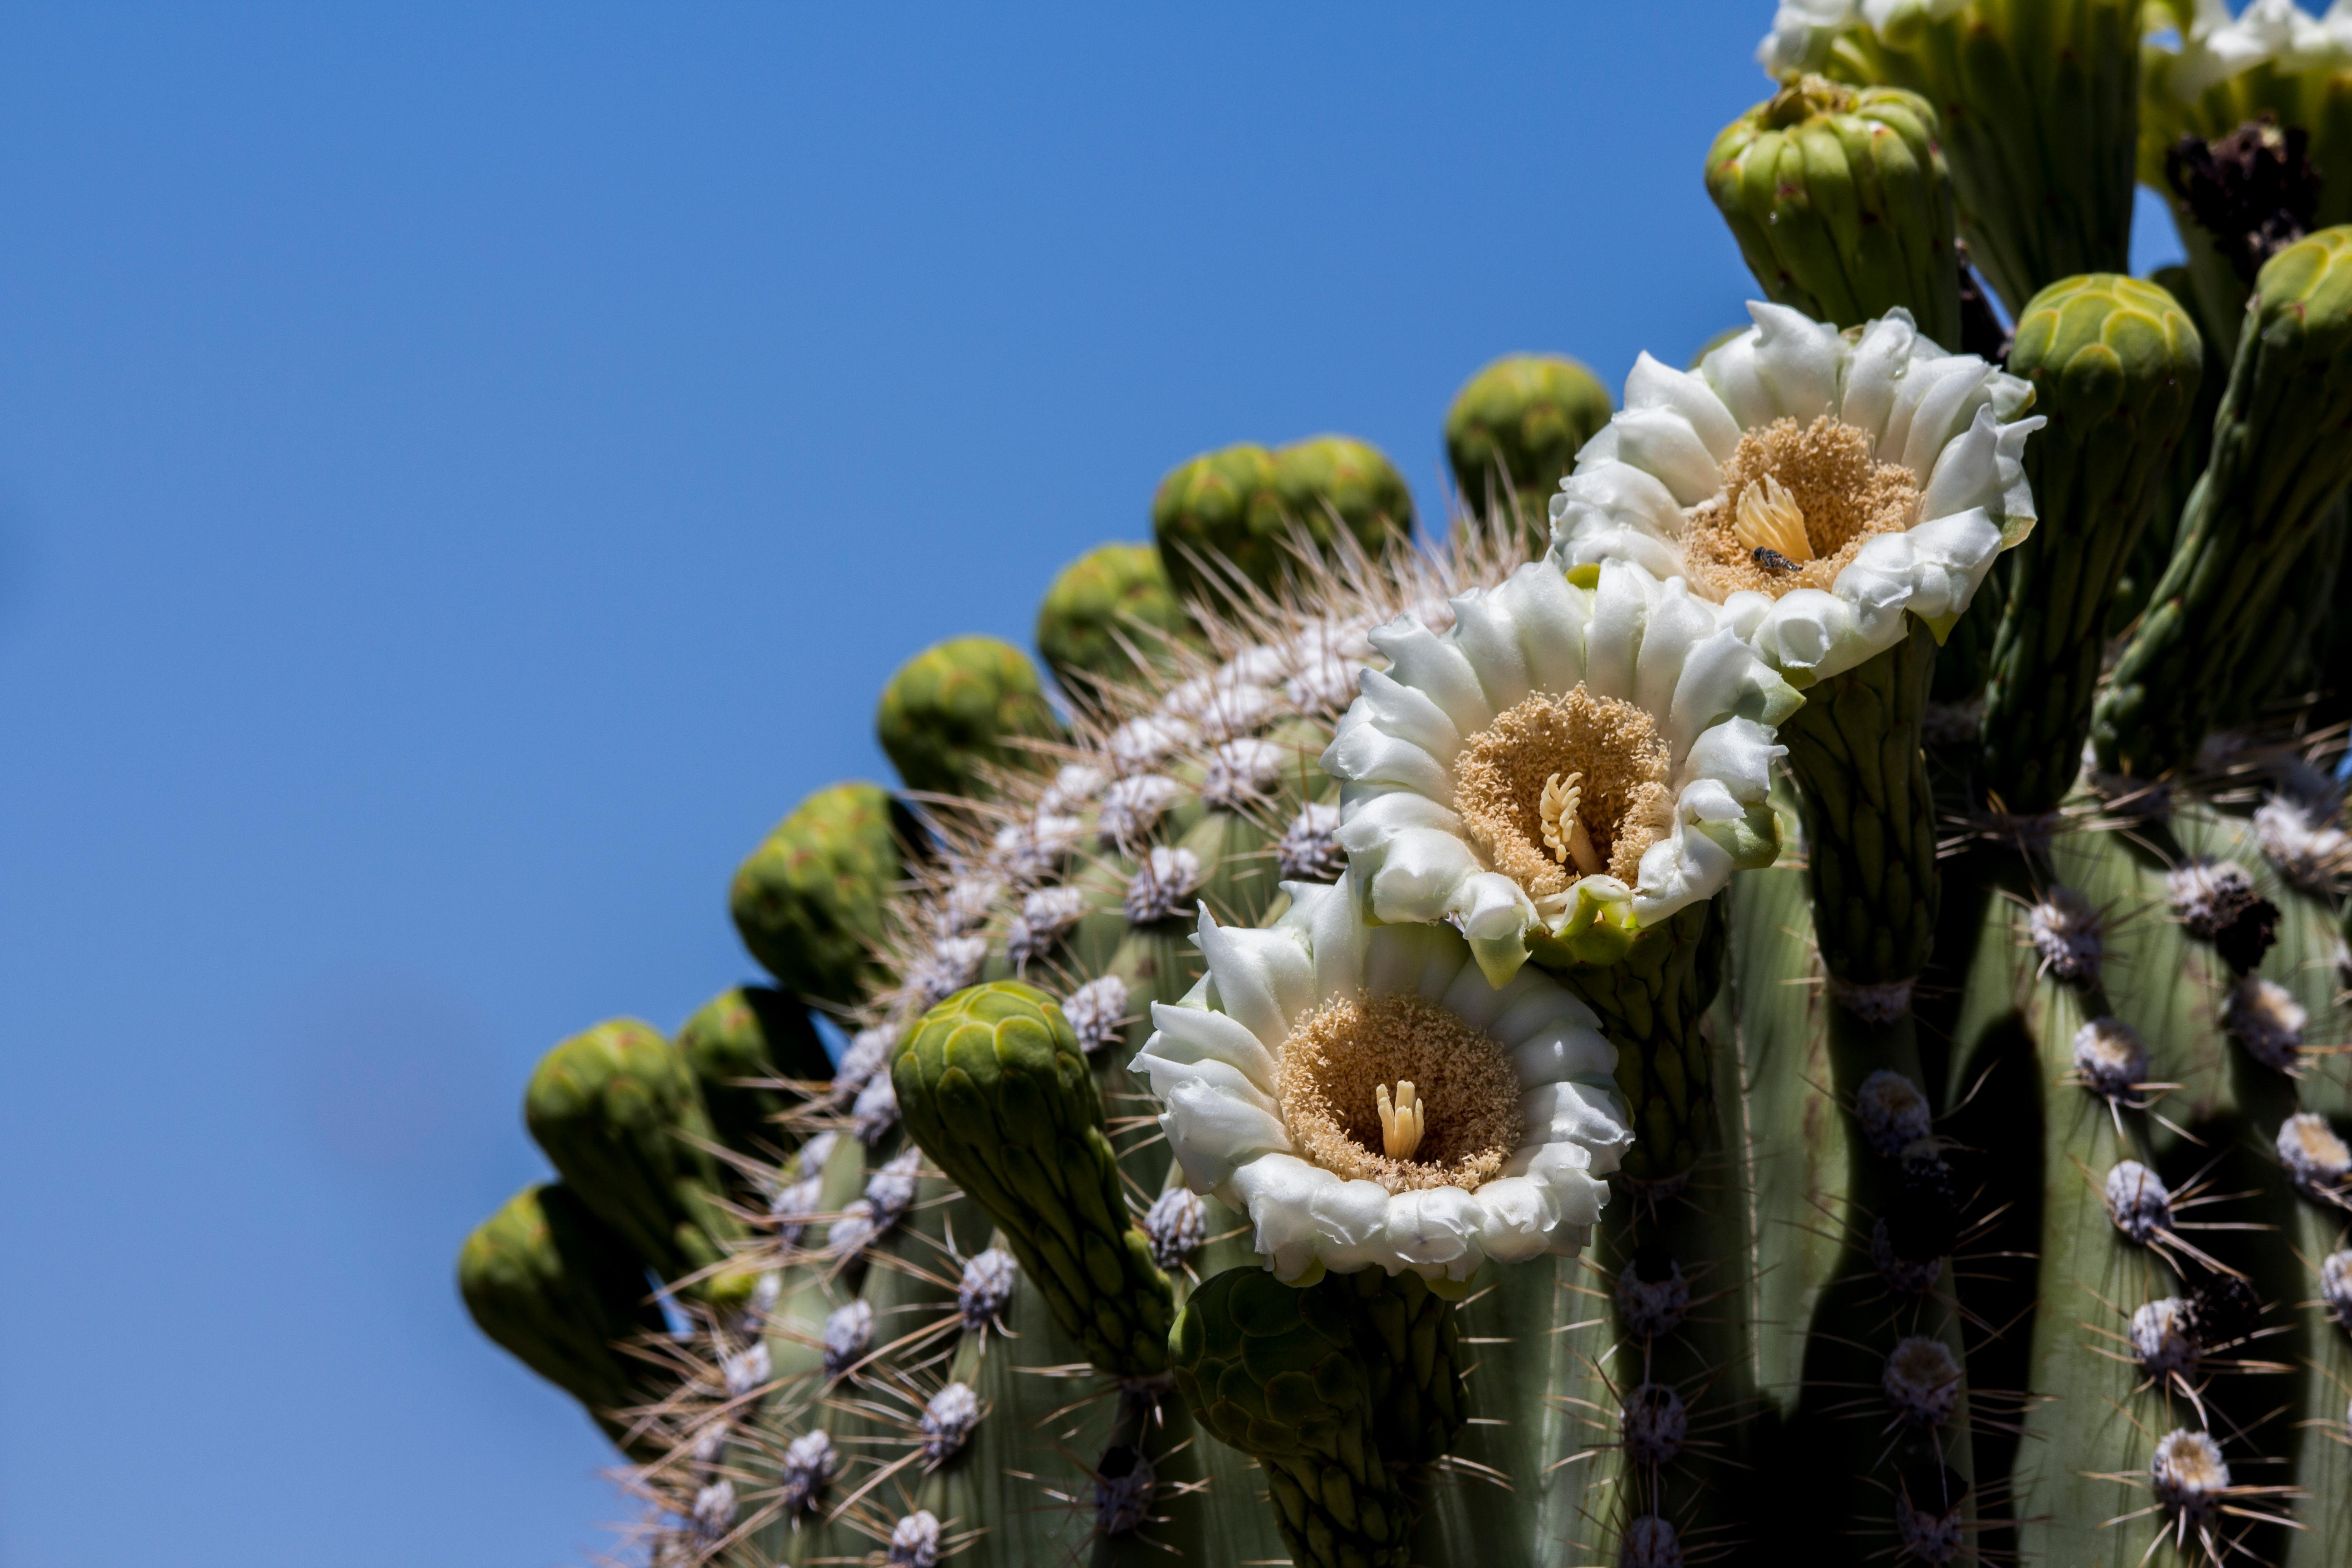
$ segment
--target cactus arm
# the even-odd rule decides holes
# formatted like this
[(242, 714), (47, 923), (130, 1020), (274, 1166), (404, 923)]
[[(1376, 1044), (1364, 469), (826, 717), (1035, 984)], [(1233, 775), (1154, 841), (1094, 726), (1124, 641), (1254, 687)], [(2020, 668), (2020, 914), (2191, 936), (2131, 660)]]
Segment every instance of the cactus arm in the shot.
[(2283, 1568), (2319, 1568), (2352, 1558), (2352, 1329), (2335, 1320), (2323, 1298), (2318, 1271), (2323, 1259), (2352, 1244), (2344, 1211), (2305, 1202), (2297, 1205), (2293, 1242), (2302, 1275), (2295, 1300), (2308, 1364), (2303, 1383), (2304, 1398), (2294, 1436), (2295, 1484), (2307, 1499), (2297, 1512), (2304, 1529), (2290, 1534)]
[(2021, 319), (2008, 366), (2036, 386), (2035, 410), (2052, 421), (2026, 447), (2024, 460), (2041, 516), (2033, 533), (2011, 554), (1981, 728), (1983, 791), (2014, 816), (2054, 811), (2077, 775), (2105, 645), (2108, 608), (2116, 584), (2160, 499), (2173, 447), (2185, 427), (2203, 370), (2204, 348), (2188, 315), (2156, 286), (2112, 276), (2089, 276), (2056, 283), (2038, 294)]
[(2088, 1568), (2132, 1568), (2158, 1532), (2147, 1519), (2105, 1530), (2104, 1521), (2137, 1509), (2145, 1500), (2101, 1473), (2144, 1472), (2156, 1438), (2170, 1428), (2162, 1399), (2138, 1390), (2145, 1380), (2137, 1365), (2116, 1358), (2128, 1313), (2144, 1302), (2176, 1293), (2177, 1280), (2152, 1253), (2126, 1238), (2110, 1220), (2101, 1194), (2104, 1176), (2121, 1159), (2153, 1163), (2143, 1112), (2124, 1111), (2120, 1133), (2105, 1102), (2062, 1080), (2071, 1063), (2071, 1043), (2090, 1011), (2078, 993), (2045, 981), (2031, 984), (2027, 1022), (2042, 1089), (2042, 1237), (2039, 1251), (2039, 1304), (2032, 1321), (2029, 1386), (2037, 1402), (2029, 1408), (2013, 1483), (2021, 1550), (2035, 1561), (2078, 1563)]
[(2252, 644), (2270, 634), (2271, 609), (2297, 555), (2352, 477), (2352, 229), (2341, 227), (2324, 231), (2279, 252), (2263, 269), (2214, 428), (2210, 466), (2186, 505), (2170, 563), (2095, 710), (2093, 735), (2101, 768), (2143, 779), (2159, 779), (2187, 763), (2213, 723), (2244, 717), (2223, 710), (2237, 689)]
[(1785, 1417), (1793, 1413), (1802, 1384), (1803, 1331), (1841, 1261), (1835, 1227), (1848, 1222), (1848, 1124), (1824, 1087), (1832, 1082), (1826, 1001), (1814, 983), (1819, 973), (1808, 938), (1811, 916), (1801, 868), (1779, 867), (1735, 874), (1727, 900), (1729, 963), (1717, 1027), (1737, 1052), (1747, 1185), (1751, 1196), (1748, 1247), (1753, 1257), (1750, 1318), (1756, 1324), (1759, 1394)]
[(1015, 982), (973, 988), (940, 1005), (903, 1042), (891, 1068), (908, 1131), (929, 1157), (1006, 1228), (1024, 1268), (1054, 1303), (1055, 1320), (1088, 1347), (1089, 1358), (1105, 1372), (1126, 1378), (1153, 1378), (1165, 1372), (1165, 1341), (1172, 1304), (1167, 1279), (1150, 1260), (1148, 1246), (1129, 1217), (1114, 1154), (1106, 1136), (1099, 1094), (1061, 1009), (1041, 993)]
[(1937, 653), (1933, 635), (1918, 618), (1909, 616), (1906, 640), (1809, 690), (1804, 705), (1780, 727), (1801, 804), (1816, 928), (1834, 995), (1843, 987), (1901, 987), (1901, 1006), (1908, 1006), (1907, 984), (1924, 969), (1933, 944), (1939, 888), (1935, 814), (1919, 734)]

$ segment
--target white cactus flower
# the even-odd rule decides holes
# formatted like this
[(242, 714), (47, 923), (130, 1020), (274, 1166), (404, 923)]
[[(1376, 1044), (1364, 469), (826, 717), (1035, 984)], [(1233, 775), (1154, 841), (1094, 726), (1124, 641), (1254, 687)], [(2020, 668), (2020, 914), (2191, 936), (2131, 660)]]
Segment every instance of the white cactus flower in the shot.
[(2180, 39), (2176, 62), (2162, 79), (2173, 95), (2193, 100), (2216, 85), (2259, 66), (2269, 65), (2282, 74), (2352, 70), (2352, 0), (2336, 0), (2323, 16), (2313, 16), (2290, 0), (2253, 0), (2234, 18), (2222, 0), (2200, 0), (2195, 17)]
[(2033, 398), (2031, 385), (1972, 355), (1945, 353), (1900, 310), (1845, 334), (1785, 307), (1750, 302), (1755, 325), (1707, 354), (1696, 372), (1675, 371), (1644, 353), (1627, 380), (1624, 409), (1585, 446), (1550, 505), (1553, 561), (1572, 572), (1614, 559), (1636, 562), (1658, 578), (1682, 578), (1799, 687), (1850, 668), (1904, 637), (1906, 611), (1943, 636), (1960, 617), (1999, 552), (2023, 539), (2035, 515), (2021, 459), (2025, 438), (2044, 421), (2019, 416)]
[(1222, 927), (1203, 910), (1197, 936), (1208, 973), (1180, 1004), (1153, 1005), (1154, 1033), (1133, 1062), (1168, 1109), (1160, 1120), (1189, 1186), (1249, 1215), (1266, 1267), (1290, 1283), (1375, 1267), (1460, 1282), (1489, 1258), (1503, 1262), (1580, 1249), (1607, 1197), (1606, 1181), (1633, 1139), (1613, 1081), (1616, 1054), (1584, 1004), (1547, 976), (1530, 970), (1499, 987), (1487, 981), (1459, 935), (1442, 925), (1368, 925), (1344, 877), (1339, 885), (1284, 884), (1293, 903), (1271, 929)]
[(1661, 584), (1638, 564), (1613, 561), (1584, 589), (1542, 562), (1522, 566), (1497, 586), (1456, 597), (1454, 624), (1440, 634), (1406, 616), (1371, 634), (1391, 668), (1367, 673), (1321, 763), (1343, 783), (1339, 842), (1349, 857), (1351, 882), (1381, 921), (1451, 921), (1465, 934), (1491, 981), (1500, 984), (1548, 941), (1566, 944), (1550, 957), (1601, 962), (1621, 955), (1632, 933), (1721, 889), (1734, 868), (1769, 864), (1778, 853), (1778, 818), (1767, 804), (1777, 723), (1799, 704), (1798, 693), (1679, 580)]
[(1782, 0), (1775, 14), (1772, 28), (1757, 48), (1756, 57), (1767, 72), (1779, 79), (1795, 71), (1817, 68), (1824, 62), (1838, 34), (1860, 26), (1897, 37), (1918, 22), (1946, 18), (1963, 9), (1967, 0)]

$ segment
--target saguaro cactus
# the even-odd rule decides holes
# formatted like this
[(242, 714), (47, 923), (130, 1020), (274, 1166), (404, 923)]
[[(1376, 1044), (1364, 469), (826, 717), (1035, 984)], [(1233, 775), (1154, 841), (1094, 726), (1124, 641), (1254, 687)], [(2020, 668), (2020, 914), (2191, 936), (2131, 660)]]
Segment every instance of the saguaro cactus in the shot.
[[(2280, 245), (2225, 351), (2203, 300), (2120, 275), (2140, 9), (2119, 0), (1807, 0), (1783, 7), (1773, 58), (1817, 68), (1719, 139), (1707, 174), (1771, 300), (1683, 372), (1643, 355), (1617, 411), (1555, 363), (1502, 361), (1465, 387), (1444, 427), (1465, 492), (1511, 486), (1421, 549), (1402, 548), (1402, 486), (1357, 444), (1229, 448), (1176, 469), (1154, 503), (1162, 567), (1187, 596), (1187, 630), (1088, 683), (1066, 730), (1020, 729), (1018, 678), (910, 683), (885, 703), (908, 732), (936, 711), (919, 835), (871, 785), (804, 805), (738, 875), (738, 923), (783, 989), (725, 991), (669, 1040), (624, 1022), (561, 1044), (534, 1080), (528, 1120), (562, 1179), (524, 1192), (466, 1244), (459, 1283), (484, 1330), (580, 1401), (625, 1450), (658, 1563), (1490, 1563), (1496, 1568), (1766, 1563), (2340, 1564), (2352, 1555), (2352, 1114), (2343, 984), (2352, 862), (2326, 613), (2352, 450), (2352, 316), (2340, 227)], [(2019, 312), (2005, 365), (1936, 337), (1954, 273), (1929, 186), (1940, 144), (1966, 231)], [(1116, 594), (1062, 582), (1039, 621), (1056, 670), (1092, 670)], [(2324, 56), (2333, 26), (2263, 0), (2233, 26), (2291, 34), (2229, 103)], [(1949, 667), (1969, 616), (1995, 628), (1979, 710)], [(854, 1031), (836, 1064), (813, 1052), (812, 1004)], [(2197, 11), (2180, 60), (2237, 47)], [(1150, 584), (1130, 548), (1103, 582)], [(1541, 487), (1548, 537), (1520, 527)]]

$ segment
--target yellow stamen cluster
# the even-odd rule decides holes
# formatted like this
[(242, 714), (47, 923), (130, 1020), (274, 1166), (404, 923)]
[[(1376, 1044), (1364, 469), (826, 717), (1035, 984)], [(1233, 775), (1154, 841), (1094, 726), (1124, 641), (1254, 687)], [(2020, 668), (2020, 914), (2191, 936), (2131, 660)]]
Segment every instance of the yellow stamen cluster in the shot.
[(1673, 827), (1667, 749), (1654, 720), (1631, 701), (1594, 696), (1581, 684), (1563, 695), (1534, 695), (1497, 715), (1486, 728), (1468, 737), (1455, 761), (1455, 807), (1471, 839), (1496, 870), (1510, 877), (1538, 900), (1560, 893), (1583, 877), (1605, 873), (1635, 885), (1643, 855)]
[(1789, 489), (1775, 475), (1768, 474), (1759, 482), (1749, 484), (1739, 493), (1734, 531), (1740, 545), (1752, 552), (1759, 548), (1773, 552), (1793, 566), (1812, 561), (1816, 556), (1808, 534), (1804, 512)]
[(1446, 1186), (1473, 1190), (1498, 1176), (1520, 1142), (1522, 1087), (1508, 1054), (1494, 1037), (1444, 1008), (1409, 993), (1334, 998), (1295, 1022), (1278, 1058), (1276, 1097), (1280, 1116), (1301, 1157), (1348, 1180), (1369, 1180), (1393, 1194)]
[(1380, 1085), (1377, 1091), (1377, 1108), (1381, 1124), (1384, 1152), (1389, 1160), (1410, 1161), (1420, 1146), (1426, 1129), (1426, 1105), (1416, 1102), (1414, 1087), (1411, 1080), (1399, 1080), (1393, 1102), (1386, 1084)]
[(1594, 875), (1605, 870), (1605, 863), (1597, 852), (1580, 813), (1582, 773), (1549, 774), (1538, 805), (1543, 840), (1561, 866), (1573, 862), (1580, 875)]

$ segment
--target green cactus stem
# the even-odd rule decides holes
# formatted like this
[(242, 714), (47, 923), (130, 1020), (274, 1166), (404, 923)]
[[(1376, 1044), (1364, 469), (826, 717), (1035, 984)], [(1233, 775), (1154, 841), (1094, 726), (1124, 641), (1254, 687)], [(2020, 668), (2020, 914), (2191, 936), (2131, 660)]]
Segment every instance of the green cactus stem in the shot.
[(2145, 781), (2165, 778), (2191, 760), (2200, 741), (2225, 711), (2265, 637), (2288, 571), (2352, 479), (2352, 226), (2326, 230), (2281, 251), (2261, 272), (2214, 430), (2211, 460), (2181, 520), (2171, 561), (2095, 710), (2092, 736), (2102, 769)]
[(1906, 639), (1856, 667), (1809, 688), (1804, 704), (1779, 728), (1800, 797), (1818, 936), (1833, 997), (1866, 1016), (1893, 1017), (1908, 1009), (1908, 988), (1926, 966), (1932, 950), (1939, 893), (1935, 810), (1921, 746), (1921, 728), (1937, 650), (1927, 624), (1908, 616)]
[(662, 1329), (644, 1265), (627, 1241), (598, 1218), (569, 1188), (560, 1184), (533, 1184), (516, 1195), (469, 1236), (458, 1256), (459, 1289), (472, 1318), (489, 1338), (579, 1401), (616, 1442), (629, 1443), (627, 1427), (616, 1414), (657, 1395), (660, 1387), (650, 1368), (620, 1350), (623, 1341)]
[(1065, 691), (1081, 700), (1093, 697), (1099, 682), (1132, 682), (1138, 677), (1137, 658), (1150, 660), (1165, 655), (1169, 644), (1186, 638), (1192, 627), (1153, 545), (1113, 542), (1098, 546), (1061, 569), (1039, 607), (1034, 635), (1039, 653)]
[[(1170, 1340), (1169, 1359), (1178, 1389), (1197, 1420), (1218, 1439), (1255, 1458), (1264, 1468), (1279, 1531), (1296, 1563), (1318, 1568), (1402, 1568), (1409, 1560), (1411, 1510), (1395, 1468), (1434, 1456), (1453, 1436), (1444, 1420), (1421, 1415), (1424, 1394), (1457, 1399), (1446, 1303), (1423, 1315), (1404, 1300), (1417, 1277), (1330, 1277), (1303, 1290), (1283, 1284), (1261, 1268), (1246, 1265), (1219, 1273), (1192, 1292)], [(1420, 1332), (1366, 1333), (1365, 1320), (1383, 1318)]]
[(762, 1149), (789, 1150), (798, 1140), (778, 1119), (802, 1097), (771, 1085), (785, 1080), (817, 1081), (831, 1078), (831, 1061), (803, 1003), (768, 986), (731, 987), (698, 1009), (678, 1030), (675, 1047), (695, 1077), (715, 1134), (728, 1149), (748, 1153)]
[(977, 1201), (1006, 1233), (1011, 1249), (1053, 1305), (1055, 1319), (1104, 1373), (1130, 1381), (1158, 1377), (1166, 1371), (1166, 1335), (1173, 1309), (1171, 1289), (1126, 1207), (1117, 1160), (1106, 1134), (1101, 1100), (1083, 1052), (1061, 1007), (1044, 993), (1019, 982), (998, 982), (966, 989), (935, 1006), (902, 1043), (890, 1068), (906, 1129), (936, 1164)]
[(721, 1266), (740, 1229), (720, 1203), (717, 1164), (709, 1152), (713, 1134), (691, 1068), (655, 1028), (635, 1019), (610, 1021), (562, 1042), (542, 1059), (526, 1089), (527, 1127), (570, 1188), (667, 1281), (678, 1281)]
[(1603, 1031), (1620, 1054), (1615, 1076), (1637, 1138), (1621, 1167), (1628, 1178), (1640, 1183), (1679, 1183), (1720, 1143), (1713, 1066), (1700, 1024), (1722, 981), (1723, 937), (1712, 900), (1686, 906), (1664, 922), (1636, 933), (1620, 958), (1605, 963), (1580, 963), (1566, 945), (1539, 932), (1530, 933), (1529, 944), (1534, 962), (1559, 977), (1599, 1015)]
[(2188, 314), (2163, 289), (2126, 277), (2091, 274), (2043, 289), (2020, 319), (2008, 368), (2035, 385), (2035, 408), (2051, 421), (2026, 448), (2024, 460), (2042, 521), (2012, 555), (1982, 721), (1981, 788), (2008, 813), (2024, 816), (2055, 810), (2078, 773), (2107, 633), (2107, 617), (2116, 584), (2161, 498), (2173, 447), (2187, 423), (2204, 368), (2204, 347)]
[(1959, 228), (1977, 267), (2016, 316), (2038, 290), (2067, 276), (2127, 270), (2137, 135), (2142, 0), (1969, 0), (1959, 6), (1903, 6), (1882, 26), (1857, 26), (1839, 36), (1822, 69), (1843, 80), (1904, 87), (1924, 97), (1939, 113)]
[(1517, 354), (1495, 360), (1464, 384), (1447, 411), (1444, 432), (1449, 463), (1461, 497), (1475, 509), (1515, 500), (1524, 527), (1533, 542), (1549, 541), (1548, 500), (1573, 468), (1577, 452), (1610, 419), (1614, 408), (1608, 390), (1584, 364), (1561, 355)]
[(854, 1005), (880, 977), (870, 957), (886, 934), (885, 900), (902, 874), (901, 823), (886, 791), (872, 784), (850, 781), (813, 793), (779, 824), (736, 871), (730, 889), (730, 913), (745, 947), (787, 992), (839, 1005)]
[(1926, 99), (1900, 88), (1851, 88), (1811, 73), (1790, 80), (1775, 97), (1748, 111), (1718, 135), (1706, 159), (1706, 184), (1751, 270), (1770, 299), (1841, 327), (1859, 326), (1898, 307), (1909, 310), (1922, 333), (1948, 350), (1960, 347), (1959, 280), (1949, 182), (1939, 146), (1936, 113)]
[(875, 712), (877, 739), (908, 790), (936, 795), (982, 798), (992, 794), (994, 774), (1034, 768), (1040, 762), (1037, 753), (1021, 742), (1053, 739), (1061, 732), (1030, 660), (1012, 645), (985, 637), (963, 637), (933, 646), (902, 666), (887, 687)]

